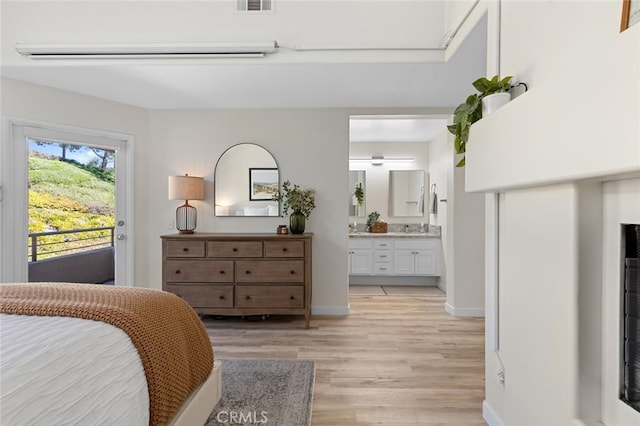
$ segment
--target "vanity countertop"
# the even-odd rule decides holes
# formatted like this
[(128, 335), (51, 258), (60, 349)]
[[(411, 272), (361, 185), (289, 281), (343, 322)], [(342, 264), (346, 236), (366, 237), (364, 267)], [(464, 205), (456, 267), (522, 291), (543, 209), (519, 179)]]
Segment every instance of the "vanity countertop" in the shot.
[(428, 238), (441, 239), (440, 235), (432, 233), (418, 232), (394, 232), (382, 233), (360, 232), (349, 232), (349, 238), (385, 238), (383, 237), (392, 238)]

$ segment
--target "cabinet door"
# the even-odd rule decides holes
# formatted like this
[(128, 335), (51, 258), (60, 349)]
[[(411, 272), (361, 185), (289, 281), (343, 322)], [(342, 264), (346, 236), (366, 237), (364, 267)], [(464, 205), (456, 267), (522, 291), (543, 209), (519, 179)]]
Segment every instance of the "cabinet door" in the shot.
[(415, 275), (438, 275), (437, 270), (437, 250), (427, 249), (420, 250), (415, 250), (414, 253)]
[(372, 271), (372, 250), (352, 249), (350, 252), (350, 274), (355, 275), (371, 275)]
[(397, 275), (415, 275), (414, 268), (414, 250), (406, 250), (404, 249), (400, 250), (396, 249), (394, 253), (394, 273)]

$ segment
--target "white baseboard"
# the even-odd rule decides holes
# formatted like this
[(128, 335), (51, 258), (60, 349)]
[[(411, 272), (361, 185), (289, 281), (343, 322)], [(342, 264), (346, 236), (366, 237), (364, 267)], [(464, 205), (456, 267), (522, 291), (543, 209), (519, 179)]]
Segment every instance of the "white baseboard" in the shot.
[(503, 422), (491, 407), (485, 399), (482, 404), (483, 412), (483, 418), (489, 426), (505, 426)]
[(482, 308), (456, 308), (449, 304), (450, 303), (445, 303), (445, 311), (453, 316), (460, 317), (485, 317), (485, 310)]
[(329, 316), (340, 316), (349, 315), (349, 306), (312, 306), (311, 311), (312, 315)]

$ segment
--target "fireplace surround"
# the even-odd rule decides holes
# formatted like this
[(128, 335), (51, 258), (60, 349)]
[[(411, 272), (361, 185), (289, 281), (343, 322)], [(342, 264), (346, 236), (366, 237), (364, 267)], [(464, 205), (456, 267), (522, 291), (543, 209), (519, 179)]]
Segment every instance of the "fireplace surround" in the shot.
[(621, 254), (624, 270), (621, 275), (623, 280), (622, 291), (621, 317), (622, 325), (620, 346), (621, 360), (620, 399), (640, 413), (640, 273), (639, 269), (640, 261), (640, 225), (626, 224), (622, 227), (622, 245)]

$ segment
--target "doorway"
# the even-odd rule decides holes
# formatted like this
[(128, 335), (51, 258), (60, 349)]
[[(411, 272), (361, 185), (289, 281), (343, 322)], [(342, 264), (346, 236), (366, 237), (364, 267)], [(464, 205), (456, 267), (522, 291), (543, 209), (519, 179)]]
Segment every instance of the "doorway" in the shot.
[(115, 280), (115, 197), (116, 188), (115, 169), (115, 151), (88, 145), (80, 145), (48, 140), (27, 138), (28, 156), (28, 281), (33, 282), (76, 282), (100, 284), (113, 284)]
[[(434, 140), (447, 141), (446, 130), (447, 117), (443, 115), (368, 115), (350, 117), (349, 154), (349, 260), (348, 265), (350, 294), (381, 296), (392, 295), (445, 296), (443, 253), (437, 212), (429, 209), (431, 177), (430, 143)], [(383, 221), (382, 232), (369, 226), (372, 221)]]
[(3, 196), (0, 212), (1, 260), (0, 278), (4, 282), (63, 281), (133, 285), (133, 265), (132, 228), (128, 219), (133, 217), (131, 170), (130, 169), (132, 136), (47, 124), (4, 121), (5, 135), (10, 135), (3, 144), (2, 172)]

